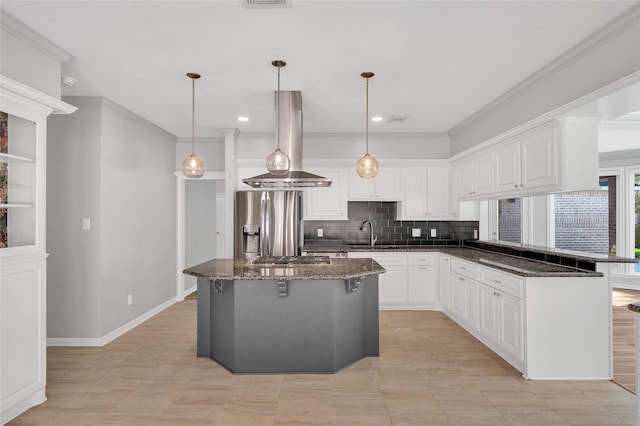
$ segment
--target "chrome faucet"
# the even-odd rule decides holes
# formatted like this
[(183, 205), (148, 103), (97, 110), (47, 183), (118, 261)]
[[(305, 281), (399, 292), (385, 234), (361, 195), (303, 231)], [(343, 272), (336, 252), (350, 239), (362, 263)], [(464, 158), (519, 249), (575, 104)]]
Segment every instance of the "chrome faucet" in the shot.
[(377, 241), (377, 237), (374, 235), (372, 222), (368, 220), (366, 220), (362, 222), (362, 223), (359, 230), (362, 232), (366, 231), (365, 227), (368, 223), (369, 227), (370, 235), (370, 246), (372, 247), (374, 246), (376, 241)]

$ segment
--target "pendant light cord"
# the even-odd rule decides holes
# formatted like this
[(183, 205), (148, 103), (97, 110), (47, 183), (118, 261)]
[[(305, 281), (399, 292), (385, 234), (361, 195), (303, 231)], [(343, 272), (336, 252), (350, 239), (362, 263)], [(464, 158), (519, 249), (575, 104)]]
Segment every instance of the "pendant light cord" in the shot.
[(366, 154), (368, 155), (368, 143), (369, 123), (369, 101), (368, 97), (369, 89), (369, 78), (366, 78), (366, 119), (365, 117), (366, 123)]
[(196, 79), (192, 78), (192, 156), (195, 155), (195, 80)]
[(280, 67), (278, 67), (277, 76), (277, 87), (276, 110), (276, 136), (277, 148), (279, 151), (280, 147), (280, 140), (279, 129), (280, 113), (279, 109), (280, 97)]

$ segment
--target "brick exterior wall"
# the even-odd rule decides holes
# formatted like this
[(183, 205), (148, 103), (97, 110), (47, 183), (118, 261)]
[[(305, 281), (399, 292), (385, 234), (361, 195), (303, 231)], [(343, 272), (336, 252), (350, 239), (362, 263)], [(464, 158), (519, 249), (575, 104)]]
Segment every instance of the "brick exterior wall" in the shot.
[[(610, 205), (610, 191), (585, 191), (581, 192), (573, 192), (555, 195), (556, 230), (555, 243), (556, 248), (568, 249), (596, 253), (609, 253), (610, 249), (609, 241), (610, 237), (609, 221), (611, 212)], [(615, 207), (613, 213), (615, 218)]]

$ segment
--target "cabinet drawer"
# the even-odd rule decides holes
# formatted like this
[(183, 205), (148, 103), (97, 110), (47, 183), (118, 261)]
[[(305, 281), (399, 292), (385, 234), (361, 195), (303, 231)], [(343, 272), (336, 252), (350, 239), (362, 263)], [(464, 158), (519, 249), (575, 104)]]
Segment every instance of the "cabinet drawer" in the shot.
[(478, 274), (479, 266), (475, 264), (461, 260), (457, 259), (452, 259), (451, 264), (451, 268), (452, 272), (456, 272), (467, 277), (477, 280), (478, 278)]
[(400, 265), (405, 266), (407, 262), (405, 253), (400, 254), (396, 253), (385, 253), (370, 251), (372, 252), (349, 252), (347, 257), (354, 258), (372, 258), (384, 267), (387, 265)]
[(523, 279), (516, 276), (500, 272), (494, 269), (482, 267), (480, 270), (480, 281), (483, 283), (509, 294), (520, 299), (523, 299)]
[(409, 253), (407, 256), (408, 265), (413, 266), (434, 266), (436, 262), (436, 253)]

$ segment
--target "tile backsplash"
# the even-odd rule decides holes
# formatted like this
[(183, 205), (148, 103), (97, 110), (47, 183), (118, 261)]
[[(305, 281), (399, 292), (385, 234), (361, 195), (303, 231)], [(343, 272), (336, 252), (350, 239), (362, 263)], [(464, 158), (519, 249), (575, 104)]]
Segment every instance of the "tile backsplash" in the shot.
[[(444, 244), (459, 245), (461, 240), (474, 239), (474, 230), (478, 230), (479, 221), (404, 221), (396, 220), (397, 202), (348, 202), (348, 221), (304, 221), (304, 235), (305, 243), (320, 241), (338, 240), (346, 244), (366, 244), (369, 240), (369, 232), (363, 232), (359, 231), (361, 225), (364, 220), (370, 220), (373, 225), (374, 233), (378, 239), (376, 245), (440, 245)], [(412, 237), (412, 231), (416, 228), (420, 229), (421, 237)], [(318, 229), (323, 229), (323, 238), (317, 237)], [(436, 230), (436, 238), (430, 237), (432, 228)]]

